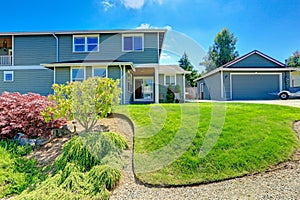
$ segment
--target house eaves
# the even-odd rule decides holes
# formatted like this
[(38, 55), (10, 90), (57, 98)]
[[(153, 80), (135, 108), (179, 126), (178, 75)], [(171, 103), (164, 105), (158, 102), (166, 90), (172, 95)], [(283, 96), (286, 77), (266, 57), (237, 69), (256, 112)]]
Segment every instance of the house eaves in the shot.
[(79, 34), (100, 34), (111, 33), (116, 34), (121, 33), (155, 33), (159, 32), (162, 33), (166, 33), (167, 31), (167, 29), (129, 29), (125, 30), (122, 29), (118, 30), (83, 30), (65, 31), (50, 31), (32, 32), (0, 32), (0, 35), (4, 35), (2, 36), (9, 35), (16, 35), (14, 36), (23, 35), (51, 35), (54, 33), (58, 35), (62, 35)]

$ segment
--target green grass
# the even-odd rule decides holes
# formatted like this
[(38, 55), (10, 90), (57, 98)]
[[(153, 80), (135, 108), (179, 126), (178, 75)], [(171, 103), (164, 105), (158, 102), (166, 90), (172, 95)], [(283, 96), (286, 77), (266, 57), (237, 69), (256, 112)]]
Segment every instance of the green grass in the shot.
[(189, 104), (133, 105), (129, 106), (129, 116), (134, 121), (135, 127), (134, 161), (137, 177), (142, 181), (149, 184), (168, 185), (185, 185), (197, 183), (204, 183), (218, 181), (241, 176), (248, 174), (265, 171), (272, 165), (288, 160), (299, 145), (297, 137), (292, 128), (292, 122), (300, 119), (300, 109), (285, 106), (231, 103), (227, 104), (219, 103), (202, 103), (200, 104)]

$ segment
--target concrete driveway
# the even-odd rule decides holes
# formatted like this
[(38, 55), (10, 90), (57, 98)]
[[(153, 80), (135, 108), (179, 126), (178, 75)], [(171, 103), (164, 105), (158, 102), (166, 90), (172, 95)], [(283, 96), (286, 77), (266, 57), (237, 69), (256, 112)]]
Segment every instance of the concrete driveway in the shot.
[[(291, 99), (287, 100), (249, 100), (231, 101), (226, 101), (226, 103), (248, 103), (265, 104), (269, 104), (282, 105), (296, 107), (300, 108), (300, 99)], [(186, 101), (189, 102), (217, 102), (219, 101), (203, 100), (195, 100), (191, 101)]]
[(298, 107), (300, 108), (300, 99), (291, 99), (287, 100), (256, 100), (250, 101), (252, 100), (247, 101), (249, 100), (241, 101), (228, 101), (231, 102), (238, 102), (251, 103), (264, 104), (268, 104), (283, 105), (287, 106)]

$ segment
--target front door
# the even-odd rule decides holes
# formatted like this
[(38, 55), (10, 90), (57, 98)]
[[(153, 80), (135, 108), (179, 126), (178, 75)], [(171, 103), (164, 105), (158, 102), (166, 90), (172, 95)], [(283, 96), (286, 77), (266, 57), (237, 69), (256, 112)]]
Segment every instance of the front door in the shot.
[(134, 77), (134, 100), (137, 101), (153, 101), (154, 98), (153, 97), (154, 92), (153, 91), (153, 77)]

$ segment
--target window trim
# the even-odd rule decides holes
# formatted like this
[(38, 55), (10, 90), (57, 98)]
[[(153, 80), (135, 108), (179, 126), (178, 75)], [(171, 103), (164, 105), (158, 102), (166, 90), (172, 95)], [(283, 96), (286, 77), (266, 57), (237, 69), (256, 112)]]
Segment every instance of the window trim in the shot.
[[(13, 82), (14, 80), (14, 71), (3, 71), (3, 81), (6, 82)], [(7, 74), (12, 74), (12, 80), (7, 80), (6, 77)]]
[(92, 66), (92, 77), (95, 77), (94, 73), (94, 69), (97, 68), (101, 68), (106, 70), (106, 74), (105, 78), (108, 78), (108, 67), (106, 66)]
[(164, 74), (164, 84), (165, 86), (169, 86), (172, 84), (167, 85), (166, 81), (166, 77), (169, 76), (174, 76), (174, 86), (177, 85), (176, 74)]
[[(91, 35), (73, 35), (73, 53), (94, 53), (99, 52), (100, 40), (100, 35), (98, 34), (95, 34)], [(97, 50), (95, 51), (88, 51), (88, 47), (87, 38), (89, 38), (90, 37), (97, 37), (98, 41), (97, 46)], [(85, 40), (84, 47), (84, 51), (75, 51), (75, 38), (80, 38), (78, 37), (83, 37)]]
[(83, 68), (84, 72), (84, 76), (82, 81), (86, 80), (86, 67), (85, 66), (83, 67), (77, 66), (73, 66), (71, 67), (70, 68), (70, 82), (76, 82), (74, 81), (73, 80), (73, 71), (71, 70), (75, 69), (79, 69)]
[[(140, 34), (122, 34), (122, 52), (143, 52), (144, 50), (144, 34), (142, 33), (138, 33)], [(142, 50), (133, 50), (135, 49), (129, 50), (124, 50), (124, 38), (127, 37), (133, 37), (131, 38), (138, 37), (142, 37)], [(132, 47), (134, 47), (134, 38), (132, 41)]]

